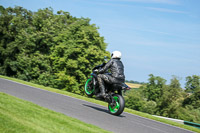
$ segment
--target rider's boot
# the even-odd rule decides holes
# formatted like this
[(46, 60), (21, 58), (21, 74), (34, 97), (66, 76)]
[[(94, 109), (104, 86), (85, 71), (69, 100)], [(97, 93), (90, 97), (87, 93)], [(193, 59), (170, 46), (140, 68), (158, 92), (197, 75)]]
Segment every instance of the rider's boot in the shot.
[(102, 86), (101, 88), (100, 86), (100, 90), (101, 92), (95, 96), (98, 98), (102, 97), (105, 98), (106, 97), (105, 90), (106, 89)]

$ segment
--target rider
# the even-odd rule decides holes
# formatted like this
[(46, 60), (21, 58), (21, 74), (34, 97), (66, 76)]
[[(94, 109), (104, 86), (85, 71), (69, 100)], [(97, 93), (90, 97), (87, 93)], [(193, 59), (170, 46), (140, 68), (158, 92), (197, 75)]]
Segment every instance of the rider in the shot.
[[(104, 67), (102, 67), (99, 71), (99, 75), (98, 73), (97, 78), (99, 85), (99, 86), (101, 93), (98, 94), (97, 97), (104, 97), (104, 98), (106, 97), (105, 90), (105, 86), (104, 82), (111, 84), (118, 83), (123, 83), (125, 82), (124, 67), (122, 62), (120, 61), (121, 57), (121, 52), (117, 51), (114, 51), (111, 55), (111, 59), (106, 63)], [(111, 72), (111, 75), (105, 74), (104, 74), (109, 68)]]

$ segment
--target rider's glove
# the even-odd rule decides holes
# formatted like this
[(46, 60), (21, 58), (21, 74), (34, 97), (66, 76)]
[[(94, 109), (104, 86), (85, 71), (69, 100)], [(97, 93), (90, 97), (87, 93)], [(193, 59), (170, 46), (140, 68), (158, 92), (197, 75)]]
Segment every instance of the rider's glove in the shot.
[(100, 70), (96, 69), (93, 71), (97, 73), (97, 72)]

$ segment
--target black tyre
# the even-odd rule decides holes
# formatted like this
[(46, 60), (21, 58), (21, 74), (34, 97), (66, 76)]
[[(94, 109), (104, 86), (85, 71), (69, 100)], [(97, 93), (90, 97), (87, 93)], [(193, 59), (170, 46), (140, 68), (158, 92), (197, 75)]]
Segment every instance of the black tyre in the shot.
[(124, 98), (120, 95), (119, 94), (115, 94), (112, 96), (115, 101), (115, 103), (113, 104), (108, 104), (108, 109), (110, 113), (117, 116), (121, 114), (123, 111), (125, 106), (125, 102)]
[(84, 90), (87, 96), (91, 97), (95, 94), (93, 93), (95, 89), (93, 85), (93, 80), (92, 79), (93, 77), (92, 76), (86, 81), (85, 85)]

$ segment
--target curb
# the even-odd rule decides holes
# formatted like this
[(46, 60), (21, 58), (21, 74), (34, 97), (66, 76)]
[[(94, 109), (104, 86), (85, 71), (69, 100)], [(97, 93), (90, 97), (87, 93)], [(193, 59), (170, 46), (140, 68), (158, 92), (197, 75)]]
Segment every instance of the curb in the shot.
[(161, 116), (153, 115), (151, 115), (159, 118), (161, 118), (169, 120), (182, 124), (184, 124), (184, 120), (175, 119)]
[(200, 124), (192, 122), (186, 121), (184, 121), (184, 124), (187, 125), (195, 127), (195, 128), (199, 128), (200, 130)]
[(159, 118), (161, 118), (173, 121), (179, 123), (183, 124), (197, 128), (199, 128), (200, 130), (200, 124), (192, 122), (182, 120), (170, 118), (161, 116), (151, 115)]

